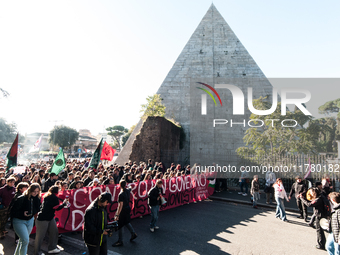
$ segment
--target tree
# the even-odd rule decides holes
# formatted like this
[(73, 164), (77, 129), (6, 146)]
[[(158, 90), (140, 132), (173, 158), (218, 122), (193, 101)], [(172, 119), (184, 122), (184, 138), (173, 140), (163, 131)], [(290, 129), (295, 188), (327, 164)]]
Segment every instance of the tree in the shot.
[(62, 125), (58, 126), (56, 126), (50, 131), (50, 135), (49, 142), (50, 144), (59, 146), (63, 148), (63, 149), (68, 147), (69, 148), (76, 142), (79, 136), (79, 134), (76, 130), (66, 126)]
[[(314, 141), (316, 141), (320, 131), (320, 126), (314, 124), (310, 125), (306, 128), (304, 126), (306, 123), (312, 120), (312, 116), (304, 115), (298, 108), (293, 112), (289, 112), (284, 116), (281, 115), (281, 103), (278, 103), (276, 110), (271, 114), (267, 116), (251, 114), (250, 119), (254, 120), (251, 125), (259, 125), (263, 123), (255, 120), (260, 120), (264, 122), (263, 126), (258, 128), (254, 127), (247, 130), (243, 139), (247, 146), (248, 147), (241, 147), (236, 150), (237, 154), (246, 159), (250, 159), (254, 156), (259, 157), (266, 157), (270, 161), (277, 157), (285, 155), (287, 153), (292, 153), (296, 152), (301, 153), (316, 153)], [(261, 97), (258, 99), (253, 100), (253, 104), (256, 109), (261, 110), (269, 109), (271, 106), (266, 100), (266, 98)], [(299, 125), (295, 127), (283, 127), (280, 122), (286, 119), (295, 119)], [(295, 123), (286, 121), (285, 125), (292, 125)], [(268, 119), (274, 119), (278, 121), (268, 121)]]
[(123, 148), (129, 138), (134, 129), (135, 129), (136, 125), (136, 124), (132, 126), (131, 126), (127, 134), (125, 134), (122, 138), (122, 146)]
[(159, 94), (155, 94), (152, 96), (148, 96), (146, 100), (147, 100), (147, 103), (142, 105), (142, 109), (139, 111), (143, 113), (142, 118), (145, 119), (149, 116), (157, 116), (164, 117), (165, 115), (165, 111), (166, 107), (163, 105), (161, 101), (163, 100), (160, 96)]
[(334, 100), (330, 101), (329, 101), (322, 105), (318, 108), (320, 114), (324, 114), (328, 115), (333, 113), (337, 113), (336, 122), (336, 127), (334, 140), (340, 140), (340, 111), (339, 113), (340, 107), (340, 98)]
[(117, 125), (115, 126), (106, 128), (107, 132), (108, 130), (108, 135), (109, 135), (117, 142), (119, 146), (119, 150), (121, 150), (122, 146), (122, 137), (129, 131), (123, 126)]
[(15, 137), (17, 134), (17, 128), (15, 123), (7, 123), (5, 119), (1, 118), (0, 119), (0, 144), (5, 142), (12, 143), (15, 138)]

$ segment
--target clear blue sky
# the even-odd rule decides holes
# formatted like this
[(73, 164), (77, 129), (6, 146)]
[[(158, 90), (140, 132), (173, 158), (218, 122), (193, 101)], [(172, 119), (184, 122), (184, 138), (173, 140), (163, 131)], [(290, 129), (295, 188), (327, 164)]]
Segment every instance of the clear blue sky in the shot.
[[(161, 84), (188, 40), (211, 4), (211, 1), (195, 0), (147, 1), (63, 1), (0, 1), (0, 86), (10, 92), (10, 98), (0, 100), (1, 116), (11, 122), (16, 122), (20, 132), (48, 132), (54, 125), (53, 120), (63, 120), (57, 124), (67, 125), (77, 129), (87, 128), (95, 135), (106, 127), (119, 124), (128, 127), (138, 122), (140, 105), (144, 103), (147, 96), (155, 93)], [(267, 77), (340, 77), (340, 32), (340, 1), (321, 1), (237, 1), (215, 0), (214, 4), (255, 60)], [(335, 88), (331, 93), (324, 88), (316, 88), (311, 92), (317, 105), (339, 97)]]

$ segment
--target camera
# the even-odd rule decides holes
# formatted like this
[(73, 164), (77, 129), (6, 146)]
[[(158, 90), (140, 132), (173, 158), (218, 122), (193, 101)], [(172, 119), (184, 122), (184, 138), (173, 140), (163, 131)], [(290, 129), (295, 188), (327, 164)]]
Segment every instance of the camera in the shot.
[(107, 227), (108, 231), (108, 237), (110, 237), (114, 234), (112, 233), (118, 231), (118, 223), (117, 221), (113, 221), (113, 222), (108, 223)]

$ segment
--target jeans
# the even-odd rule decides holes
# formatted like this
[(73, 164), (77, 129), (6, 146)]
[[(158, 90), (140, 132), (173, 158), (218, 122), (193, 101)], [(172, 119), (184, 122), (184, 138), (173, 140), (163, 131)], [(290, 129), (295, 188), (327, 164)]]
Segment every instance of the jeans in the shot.
[[(123, 227), (118, 230), (119, 242), (122, 242), (123, 240)], [(132, 236), (135, 232), (131, 224), (129, 223), (125, 225), (128, 229), (130, 232)]]
[(17, 218), (13, 218), (13, 226), (14, 230), (19, 237), (19, 239), (14, 255), (26, 255), (27, 253), (28, 246), (29, 242), (29, 236), (32, 230), (34, 222), (34, 217), (33, 217), (29, 220), (22, 220)]
[(159, 211), (159, 205), (155, 205), (157, 206), (150, 206), (151, 212), (151, 217), (150, 228), (155, 228), (153, 227), (157, 226)]
[(276, 203), (277, 203), (276, 212), (276, 218), (280, 217), (280, 220), (281, 218), (284, 222), (286, 220), (286, 216), (284, 204), (283, 199), (278, 197), (275, 197)]
[(260, 198), (260, 196), (259, 192), (254, 192), (253, 195), (253, 206), (257, 206), (257, 202)]
[(334, 239), (333, 233), (330, 233), (328, 236), (326, 244), (326, 249), (329, 255), (339, 255), (339, 244), (334, 242), (336, 241)]
[(245, 187), (245, 193), (248, 193), (248, 184), (245, 179), (242, 179), (240, 183), (240, 189), (243, 194), (243, 187)]

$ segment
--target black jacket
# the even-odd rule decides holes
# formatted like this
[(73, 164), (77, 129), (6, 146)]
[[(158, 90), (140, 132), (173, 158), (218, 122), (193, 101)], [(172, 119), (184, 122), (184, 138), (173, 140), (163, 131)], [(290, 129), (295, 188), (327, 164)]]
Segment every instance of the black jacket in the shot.
[(323, 217), (327, 217), (327, 212), (323, 209), (325, 208), (324, 199), (321, 197), (323, 196), (322, 194), (318, 196), (314, 201), (310, 202), (307, 200), (302, 196), (301, 198), (302, 202), (308, 206), (309, 207), (314, 207), (314, 215), (319, 218), (319, 219)]
[[(22, 195), (18, 197), (18, 198), (14, 203), (11, 212), (11, 217), (13, 218), (17, 218), (23, 220), (30, 220), (33, 216), (39, 212), (40, 207), (41, 203), (40, 198), (36, 197), (31, 197), (29, 200), (27, 195)], [(27, 211), (29, 216), (28, 217), (24, 216), (24, 211)]]
[(299, 182), (294, 182), (292, 186), (289, 194), (290, 198), (295, 192), (295, 197), (299, 196), (298, 195), (307, 191), (306, 185), (302, 182), (298, 183)]
[[(86, 210), (85, 212), (84, 221), (84, 230), (83, 234), (84, 236), (84, 240), (87, 245), (97, 246), (104, 242), (106, 242), (106, 235), (103, 235), (104, 230), (107, 229), (107, 212), (106, 208), (102, 208), (98, 206), (98, 197), (96, 200), (92, 202)], [(103, 225), (103, 220), (104, 222), (104, 228)]]
[(94, 180), (89, 177), (87, 177), (84, 181), (83, 186), (86, 187), (91, 183), (89, 182), (91, 182)]
[(43, 192), (47, 192), (51, 186), (53, 186), (55, 183), (55, 181), (50, 179), (51, 178), (48, 178), (45, 183), (44, 185), (44, 189)]
[(66, 204), (60, 204), (59, 202), (59, 198), (54, 194), (52, 194), (44, 198), (41, 208), (40, 212), (38, 214), (37, 220), (42, 221), (50, 221), (54, 218), (55, 214), (55, 211), (61, 210), (64, 206)]
[(159, 199), (158, 201), (157, 199), (160, 195), (161, 193), (162, 195), (162, 188), (158, 188), (156, 184), (149, 192), (148, 195), (148, 202), (149, 206), (152, 206), (161, 205), (161, 200)]

